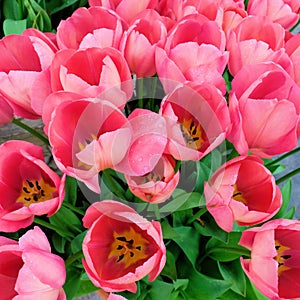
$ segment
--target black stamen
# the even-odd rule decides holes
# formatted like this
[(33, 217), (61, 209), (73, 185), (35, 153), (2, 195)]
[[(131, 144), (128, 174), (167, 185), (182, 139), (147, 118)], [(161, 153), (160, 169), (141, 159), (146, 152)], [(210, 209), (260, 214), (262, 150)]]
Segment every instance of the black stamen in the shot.
[(285, 259), (288, 259), (292, 256), (290, 255), (282, 255), (281, 257)]
[(117, 262), (119, 262), (123, 259), (125, 255), (123, 254), (121, 254), (118, 258)]
[(138, 250), (141, 250), (141, 246), (136, 246), (137, 251)]
[(193, 129), (194, 125), (194, 121), (192, 121), (190, 125), (190, 129), (189, 127), (190, 131)]
[[(232, 195), (234, 196), (231, 197), (239, 196), (237, 195), (242, 195), (242, 193), (240, 192), (238, 192)], [(275, 248), (276, 248), (276, 247), (275, 246)]]
[(30, 188), (33, 188), (34, 186), (34, 185), (31, 181), (27, 180), (26, 180)]
[(130, 257), (133, 257), (134, 255), (134, 254), (131, 250), (130, 252)]
[(275, 248), (277, 251), (280, 247), (280, 245), (276, 245)]
[(199, 140), (199, 137), (195, 137), (194, 136), (193, 141), (195, 141)]
[(192, 132), (191, 131), (192, 135), (195, 135), (197, 133), (197, 129), (196, 126)]
[(127, 242), (126, 238), (122, 236), (120, 237), (115, 238), (120, 241)]
[(41, 190), (41, 194), (44, 198), (45, 194), (44, 190)]
[(25, 187), (23, 187), (23, 191), (26, 193), (30, 194), (30, 190), (29, 192), (28, 189)]
[(119, 250), (123, 249), (123, 246), (122, 245), (118, 245), (117, 250)]
[(34, 193), (33, 198), (36, 203), (39, 199), (38, 195), (36, 194), (35, 195)]
[(133, 245), (134, 241), (133, 239), (130, 240), (126, 242), (130, 245)]
[(31, 200), (30, 196), (29, 198), (25, 197), (23, 198), (27, 201), (31, 201)]
[(37, 180), (35, 183), (38, 190), (41, 190), (41, 186), (39, 184)]

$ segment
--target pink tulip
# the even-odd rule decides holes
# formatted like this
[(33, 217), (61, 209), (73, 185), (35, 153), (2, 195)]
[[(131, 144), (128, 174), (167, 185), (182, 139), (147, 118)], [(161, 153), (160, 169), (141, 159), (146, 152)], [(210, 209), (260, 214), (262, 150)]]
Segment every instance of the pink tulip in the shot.
[(282, 201), (280, 189), (276, 186), (275, 179), (272, 174), (267, 168), (263, 166), (263, 162), (258, 158), (251, 156), (240, 156), (229, 161), (218, 169), (204, 186), (204, 193), (206, 200), (206, 206), (208, 210), (214, 218), (217, 224), (225, 231), (230, 232), (235, 220), (239, 226), (249, 226), (258, 224), (270, 219), (280, 209)]
[(13, 120), (14, 114), (13, 115), (13, 110), (7, 101), (0, 95), (0, 126), (4, 125), (5, 124), (9, 123)]
[(161, 104), (160, 112), (165, 118), (167, 123), (168, 137), (167, 152), (171, 154), (176, 160), (198, 160), (207, 154), (225, 140), (227, 132), (230, 128), (230, 124), (229, 113), (226, 101), (219, 90), (212, 85), (206, 84), (199, 85), (191, 84), (179, 86), (171, 93), (164, 98)]
[(288, 151), (294, 148), (297, 144), (297, 137), (298, 123), (300, 108), (300, 89), (289, 75), (278, 65), (271, 63), (261, 63), (263, 64), (249, 65), (244, 67), (235, 77), (232, 82), (232, 89), (229, 101), (229, 108), (232, 124), (232, 130), (227, 139), (233, 143), (236, 149), (241, 155), (245, 155), (250, 151), (254, 154), (263, 157), (268, 157)]
[(269, 19), (265, 17), (250, 16), (245, 18), (234, 28), (228, 32), (227, 39), (227, 48), (230, 54), (228, 66), (230, 73), (234, 76), (245, 65), (271, 61), (281, 65), (289, 73), (293, 76), (292, 63), (290, 59), (283, 49), (285, 33), (284, 29), (278, 24), (274, 23)]
[(103, 6), (113, 10), (125, 20), (128, 24), (133, 20), (135, 16), (141, 12), (146, 9), (153, 9), (156, 7), (158, 0), (89, 0), (89, 5), (92, 6)]
[(274, 22), (278, 23), (284, 27), (285, 29), (289, 29), (295, 25), (296, 25), (299, 18), (300, 4), (299, 0), (249, 0), (247, 8), (249, 15), (266, 16), (270, 18)]
[(19, 243), (13, 240), (0, 236), (0, 274), (1, 300), (37, 300), (41, 299), (46, 300), (65, 300), (66, 296), (62, 287), (65, 281), (66, 275), (64, 262), (62, 258), (51, 253), (51, 248), (46, 236), (39, 227), (29, 230), (20, 238)]
[(126, 61), (120, 52), (113, 48), (108, 47), (104, 48), (90, 48), (79, 50), (67, 49), (59, 51), (54, 58), (51, 67), (51, 82), (53, 91), (58, 91), (63, 90), (67, 92), (77, 93), (85, 97), (97, 97), (109, 100), (119, 107), (123, 108), (127, 100), (130, 99), (133, 91), (133, 84), (130, 71)]
[(10, 104), (14, 110), (15, 115), (31, 119), (36, 119), (41, 117), (41, 108), (45, 99), (51, 92), (49, 73), (49, 66), (51, 65), (54, 55), (57, 50), (52, 41), (44, 33), (36, 33), (37, 31), (32, 30), (30, 31), (25, 31), (23, 35), (10, 35), (5, 37), (0, 40), (0, 51), (1, 55), (0, 68), (0, 92)]
[(65, 175), (61, 179), (44, 161), (42, 148), (25, 141), (12, 140), (4, 143), (0, 146), (0, 191), (5, 197), (0, 198), (0, 225), (1, 231), (8, 232), (14, 232), (31, 224), (35, 215), (45, 215), (50, 216), (57, 212), (61, 205), (64, 198), (64, 189)]
[[(61, 103), (54, 111), (49, 126), (48, 132), (53, 155), (57, 166), (65, 173), (82, 181), (95, 192), (100, 192), (98, 181), (98, 175), (99, 171), (112, 167), (120, 162), (124, 157), (131, 141), (131, 132), (126, 118), (120, 110), (109, 102), (104, 100), (100, 100), (96, 102), (91, 101), (95, 99), (79, 99), (81, 100), (66, 101)], [(64, 124), (68, 124), (67, 128)]]
[(300, 288), (299, 281), (300, 271), (299, 267), (300, 235), (300, 222), (296, 220), (277, 219), (268, 222), (259, 227), (251, 228), (243, 231), (239, 244), (251, 250), (251, 259), (246, 259), (241, 257), (242, 266), (246, 274), (260, 292), (272, 300), (296, 300), (300, 298)]
[(107, 300), (126, 300), (128, 299), (120, 295), (115, 295), (117, 294), (110, 293), (109, 298), (108, 296)]
[(163, 241), (160, 223), (156, 221), (150, 222), (141, 216), (133, 209), (119, 202), (111, 200), (105, 200), (93, 204), (88, 208), (83, 219), (83, 224), (88, 230), (83, 242), (83, 250), (84, 256), (83, 265), (90, 279), (96, 287), (101, 287), (104, 291), (111, 292), (117, 292), (127, 290), (134, 293), (138, 290), (135, 282), (148, 275), (148, 280), (152, 281), (158, 276), (165, 264), (166, 258), (166, 250)]
[(118, 48), (121, 37), (123, 33), (124, 26), (124, 21), (113, 11), (104, 7), (93, 7), (89, 8), (81, 7), (76, 10), (68, 19), (60, 22), (57, 28), (57, 41), (60, 49), (70, 48), (72, 49), (98, 47), (102, 48), (109, 47)]
[(178, 83), (182, 83), (189, 81), (199, 84), (206, 82), (215, 85), (224, 94), (226, 90), (225, 83), (222, 74), (226, 66), (228, 59), (228, 53), (224, 51), (225, 45), (225, 38), (224, 34), (215, 22), (209, 21), (204, 17), (200, 15), (190, 15), (175, 25), (172, 31), (168, 34), (165, 50), (158, 48), (156, 50), (156, 67), (157, 73), (163, 85), (166, 92), (171, 92)]
[(293, 35), (287, 42), (286, 41), (285, 48), (286, 52), (289, 56), (291, 60), (293, 65), (294, 75), (294, 79), (298, 86), (300, 87), (300, 70), (298, 66), (299, 66), (300, 60), (300, 33)]
[(138, 197), (144, 201), (151, 203), (161, 203), (165, 201), (170, 198), (177, 185), (179, 181), (179, 172), (174, 173), (175, 161), (172, 157), (167, 155), (163, 155), (156, 165), (152, 171), (142, 176), (132, 176), (124, 175), (130, 190), (133, 194)]
[(116, 170), (130, 176), (142, 176), (152, 171), (155, 167), (163, 154), (164, 153), (167, 141), (166, 123), (163, 117), (156, 113), (146, 109), (140, 109), (136, 108), (128, 117), (129, 124), (132, 134), (132, 138), (127, 153), (121, 162), (113, 167)]
[(120, 49), (124, 56), (129, 66), (132, 73), (135, 73), (138, 78), (143, 77), (151, 77), (156, 73), (155, 62), (155, 49), (158, 47), (164, 47), (167, 33), (167, 29), (160, 15), (155, 10), (146, 10), (124, 33), (123, 37), (120, 44)]

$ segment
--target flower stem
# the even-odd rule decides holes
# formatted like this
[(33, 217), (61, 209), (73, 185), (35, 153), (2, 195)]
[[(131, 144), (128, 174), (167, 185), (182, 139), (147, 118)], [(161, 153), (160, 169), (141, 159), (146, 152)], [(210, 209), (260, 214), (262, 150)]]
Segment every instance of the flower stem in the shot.
[(50, 145), (49, 142), (49, 141), (45, 136), (41, 134), (37, 131), (32, 128), (19, 120), (15, 118), (14, 118), (12, 122), (13, 123), (18, 126), (35, 136), (45, 143), (45, 144)]
[(204, 207), (201, 209), (195, 214), (188, 219), (187, 224), (191, 224), (192, 223), (199, 218), (204, 214), (207, 212), (207, 208), (205, 207)]
[(138, 106), (139, 108), (143, 108), (144, 103), (142, 102), (144, 102), (143, 97), (143, 78), (137, 78), (137, 90), (138, 102)]
[(276, 180), (276, 183), (277, 185), (285, 181), (298, 174), (299, 172), (300, 174), (300, 168), (298, 168), (288, 173), (280, 178)]
[(291, 155), (292, 155), (300, 151), (300, 147), (298, 147), (294, 149), (289, 152), (286, 153), (277, 158), (278, 159), (276, 159), (268, 162), (264, 165), (268, 167), (269, 166), (275, 164), (288, 157)]
[(80, 251), (79, 251), (72, 255), (68, 257), (65, 261), (65, 263), (66, 267), (67, 267), (73, 263), (75, 261), (83, 257), (83, 253), (81, 249)]
[(79, 214), (83, 216), (85, 215), (85, 212), (80, 209), (76, 207), (75, 207), (69, 203), (67, 202), (63, 202), (62, 205), (65, 206), (65, 207), (70, 209), (74, 212)]

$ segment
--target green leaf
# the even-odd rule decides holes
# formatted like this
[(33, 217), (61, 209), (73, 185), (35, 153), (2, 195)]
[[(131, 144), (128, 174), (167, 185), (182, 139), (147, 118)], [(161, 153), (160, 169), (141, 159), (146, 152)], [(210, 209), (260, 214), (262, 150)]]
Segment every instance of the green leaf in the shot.
[(82, 250), (82, 243), (87, 231), (85, 231), (81, 233), (75, 237), (72, 241), (70, 247), (71, 245), (71, 249), (72, 253), (76, 253), (81, 250)]
[(200, 273), (196, 271), (191, 272), (189, 279), (189, 283), (187, 288), (185, 292), (188, 296), (188, 300), (197, 300), (201, 299), (210, 300), (215, 300), (231, 287), (231, 283), (226, 281), (213, 278)]
[(291, 198), (292, 185), (292, 181), (290, 178), (284, 185), (281, 189), (282, 199), (282, 204), (280, 209), (277, 213), (273, 218), (274, 219), (283, 218), (283, 217), (287, 212), (287, 210), (289, 206)]
[(76, 205), (77, 197), (78, 184), (76, 179), (72, 177), (68, 176), (66, 177), (65, 190), (65, 195), (64, 202), (67, 202), (75, 206)]
[(22, 34), (22, 33), (27, 27), (27, 21), (26, 19), (22, 20), (18, 20), (6, 19), (3, 23), (3, 29), (4, 33), (6, 36), (12, 34)]
[(173, 290), (174, 289), (173, 284), (167, 283), (163, 281), (159, 280), (155, 280), (151, 285), (151, 290), (150, 288), (149, 295), (151, 300), (157, 300), (168, 299), (170, 295)]
[(5, 19), (19, 20), (24, 18), (23, 11), (21, 4), (21, 2), (19, 5), (19, 1), (15, 0), (4, 0), (3, 3), (3, 12)]
[(80, 286), (80, 282), (82, 271), (78, 269), (71, 266), (72, 267), (67, 268), (66, 271), (66, 281), (63, 287), (67, 297), (67, 300), (72, 300), (76, 294)]
[(86, 295), (94, 292), (100, 289), (98, 288), (100, 287), (96, 287), (89, 279), (84, 279), (86, 280), (81, 279), (79, 283), (79, 286), (76, 292), (75, 296), (78, 297)]
[(161, 275), (162, 275), (169, 278), (174, 281), (177, 279), (176, 259), (171, 251), (167, 249), (166, 253), (166, 257), (167, 257), (166, 263), (161, 273)]
[(246, 280), (244, 272), (241, 266), (240, 260), (238, 259), (230, 262), (218, 262), (218, 266), (221, 274), (224, 279), (229, 282), (232, 282), (232, 286), (231, 289), (236, 293), (244, 297), (245, 297), (246, 293)]
[(249, 279), (250, 278), (246, 278), (247, 290), (247, 299), (256, 300), (267, 300), (270, 298), (268, 298), (259, 292), (257, 289)]
[(175, 227), (174, 230), (180, 235), (177, 237), (173, 238), (174, 242), (180, 247), (191, 263), (193, 267), (194, 266), (195, 266), (197, 258), (199, 254), (199, 249), (200, 237), (197, 233), (195, 229), (191, 227), (185, 227), (181, 226), (183, 227)]
[(251, 298), (246, 298), (246, 296), (243, 296), (234, 292), (234, 291), (230, 289), (230, 290), (227, 291), (216, 300), (242, 300), (249, 299), (254, 300)]
[(227, 242), (223, 242), (215, 238), (211, 238), (206, 245), (206, 254), (213, 259), (217, 261), (220, 261), (225, 262), (234, 260), (237, 258), (241, 257), (242, 255), (246, 255), (250, 256), (250, 251), (242, 246), (238, 245), (239, 239), (240, 241), (241, 233), (239, 232), (230, 232), (228, 235), (228, 240)]
[(61, 11), (70, 6), (80, 1), (76, 0), (65, 0), (61, 5), (57, 5), (57, 0), (52, 0), (54, 1), (49, 1), (53, 3), (47, 4), (47, 9), (48, 7), (50, 11), (50, 15), (54, 14)]
[(292, 207), (291, 208), (291, 209), (284, 214), (282, 218), (287, 219), (293, 219), (296, 211), (296, 207), (294, 206)]
[(196, 192), (190, 192), (192, 193), (188, 193), (182, 194), (175, 198), (170, 200), (163, 206), (158, 210), (162, 213), (164, 213), (185, 210), (191, 208), (203, 206), (205, 205), (205, 203), (203, 199), (201, 194)]
[(60, 235), (56, 233), (55, 232), (52, 236), (52, 242), (55, 249), (58, 253), (65, 253), (66, 239), (65, 239)]

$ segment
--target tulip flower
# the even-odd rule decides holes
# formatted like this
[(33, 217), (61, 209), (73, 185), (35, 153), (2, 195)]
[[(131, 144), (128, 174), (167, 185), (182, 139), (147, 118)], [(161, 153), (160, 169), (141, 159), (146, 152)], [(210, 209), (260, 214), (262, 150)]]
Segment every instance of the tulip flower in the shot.
[(271, 0), (273, 1), (265, 0), (264, 1), (258, 0), (249, 0), (247, 8), (247, 12), (251, 15), (262, 16), (266, 16), (270, 18), (274, 22), (278, 23), (286, 29), (289, 29), (296, 25), (299, 17), (300, 4), (298, 0)]
[(125, 175), (128, 186), (132, 193), (141, 199), (147, 202), (152, 203), (161, 203), (167, 200), (171, 196), (177, 185), (179, 181), (179, 171), (175, 172), (174, 173), (175, 161), (172, 157), (167, 155), (163, 155), (156, 165), (152, 171), (142, 176), (131, 176)]
[(206, 207), (217, 223), (224, 231), (231, 232), (234, 220), (238, 225), (245, 226), (249, 226), (258, 224), (268, 220), (277, 213), (281, 206), (282, 200), (280, 189), (276, 186), (275, 179), (272, 174), (263, 164), (261, 160), (253, 156), (240, 156), (229, 161), (218, 169), (204, 186), (204, 193), (206, 200)]
[(243, 232), (239, 244), (251, 250), (251, 259), (241, 257), (241, 262), (243, 269), (248, 277), (254, 284), (259, 291), (271, 300), (295, 300), (300, 298), (300, 289), (299, 280), (300, 270), (299, 266), (300, 236), (300, 221), (296, 220), (276, 219), (265, 223), (261, 226), (248, 229)]
[(13, 110), (7, 101), (0, 95), (0, 126), (4, 125), (5, 124), (9, 123), (13, 120), (14, 114), (13, 115)]
[(55, 56), (50, 69), (51, 73), (51, 84), (54, 91), (65, 91), (79, 94), (83, 97), (98, 97), (102, 99), (110, 100), (114, 104), (121, 108), (123, 108), (127, 100), (131, 98), (133, 90), (133, 84), (130, 71), (126, 61), (119, 51), (110, 47), (104, 48), (91, 48), (75, 50), (73, 49), (65, 49), (58, 52)]
[(70, 17), (60, 22), (57, 28), (57, 42), (60, 49), (67, 49), (65, 48), (73, 49), (97, 47), (103, 48), (110, 47), (118, 48), (125, 24), (119, 16), (113, 11), (104, 7), (92, 7), (88, 8), (82, 7), (74, 11)]
[(120, 16), (129, 24), (135, 17), (137, 15), (141, 12), (146, 9), (153, 9), (157, 6), (158, 0), (103, 0), (89, 0), (89, 5), (92, 6), (103, 6), (113, 10)]
[(231, 133), (228, 136), (228, 140), (233, 143), (236, 149), (241, 155), (245, 155), (250, 151), (254, 154), (265, 158), (288, 151), (294, 148), (298, 142), (297, 137), (299, 113), (300, 113), (300, 89), (282, 67), (273, 63), (260, 63), (262, 64), (248, 65), (241, 69), (232, 81), (232, 89), (229, 99), (229, 108), (231, 119), (233, 124)]
[(230, 128), (230, 123), (229, 114), (226, 101), (219, 90), (212, 85), (208, 84), (197, 85), (195, 84), (188, 84), (177, 87), (172, 93), (166, 95), (161, 104), (160, 114), (166, 118), (167, 126), (168, 142), (166, 152), (171, 154), (176, 160), (199, 160), (220, 144), (225, 139), (227, 132)]
[(294, 75), (294, 79), (298, 86), (300, 86), (300, 70), (298, 67), (298, 66), (300, 62), (300, 33), (293, 35), (287, 42), (286, 41), (285, 48), (286, 52), (289, 56), (291, 60), (293, 65)]
[(96, 287), (100, 287), (107, 292), (117, 292), (127, 290), (134, 293), (138, 290), (135, 282), (148, 275), (148, 280), (153, 281), (159, 274), (164, 266), (166, 259), (166, 250), (163, 242), (161, 228), (159, 222), (155, 221), (150, 222), (142, 217), (135, 211), (131, 208), (119, 202), (111, 200), (106, 200), (92, 204), (88, 209), (83, 219), (83, 224), (88, 230), (83, 242), (83, 250), (84, 256), (83, 265), (90, 279)]
[[(112, 167), (120, 162), (124, 157), (127, 151), (131, 141), (131, 132), (126, 118), (120, 110), (108, 101), (100, 100), (93, 102), (94, 99), (78, 99), (80, 100), (66, 101), (62, 102), (54, 111), (49, 126), (49, 138), (55, 162), (60, 169), (65, 173), (82, 181), (92, 190), (99, 193), (98, 175), (99, 171)], [(67, 128), (64, 124), (68, 124)]]
[(1, 300), (13, 300), (26, 299), (37, 300), (41, 299), (46, 300), (65, 300), (66, 296), (62, 287), (66, 278), (66, 274), (64, 262), (62, 258), (56, 255), (51, 253), (51, 248), (46, 236), (39, 227), (29, 230), (20, 238), (19, 243), (13, 240), (0, 236), (0, 276)]
[(65, 175), (61, 178), (44, 162), (44, 158), (42, 148), (25, 141), (11, 140), (0, 145), (0, 193), (5, 196), (0, 198), (0, 230), (6, 232), (14, 232), (20, 229), (29, 226), (33, 221), (34, 216), (47, 214), (48, 217), (54, 214), (60, 208), (64, 198), (64, 189)]
[(53, 43), (46, 34), (40, 33), (32, 33), (34, 30), (27, 32), (25, 31), (23, 35), (11, 35), (4, 37), (0, 40), (0, 51), (1, 55), (0, 68), (0, 92), (6, 99), (12, 107), (15, 115), (31, 119), (38, 119), (41, 115), (41, 108), (45, 99), (51, 92), (49, 73), (49, 67), (57, 49)]

